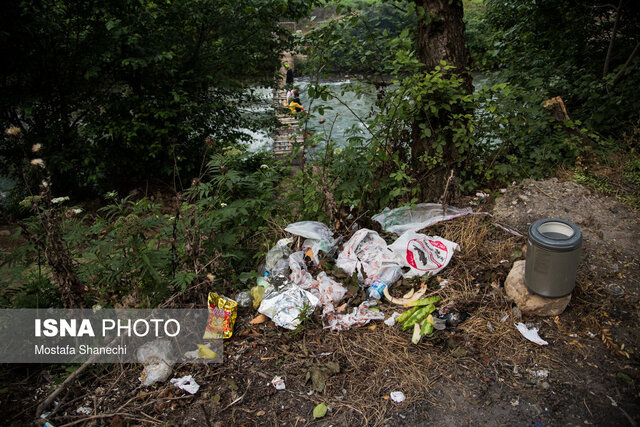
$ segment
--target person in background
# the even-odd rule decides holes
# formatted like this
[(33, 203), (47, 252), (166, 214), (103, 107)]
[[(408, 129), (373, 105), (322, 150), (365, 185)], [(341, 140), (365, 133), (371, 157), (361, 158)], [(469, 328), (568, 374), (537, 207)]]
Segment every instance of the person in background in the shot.
[(301, 104), (299, 96), (299, 90), (297, 89), (293, 89), (293, 98), (289, 104), (288, 106), (292, 115), (294, 115), (304, 110), (303, 106)]
[(294, 80), (293, 72), (288, 62), (285, 62), (284, 65), (286, 72), (285, 87), (290, 90), (293, 86)]

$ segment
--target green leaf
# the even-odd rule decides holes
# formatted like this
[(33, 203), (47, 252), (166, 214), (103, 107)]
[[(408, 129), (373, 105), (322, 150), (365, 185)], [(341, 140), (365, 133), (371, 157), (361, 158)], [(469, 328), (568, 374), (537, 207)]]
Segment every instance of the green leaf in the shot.
[(319, 404), (314, 408), (313, 413), (314, 418), (317, 419), (321, 418), (325, 416), (327, 412), (327, 407), (325, 403), (324, 402)]

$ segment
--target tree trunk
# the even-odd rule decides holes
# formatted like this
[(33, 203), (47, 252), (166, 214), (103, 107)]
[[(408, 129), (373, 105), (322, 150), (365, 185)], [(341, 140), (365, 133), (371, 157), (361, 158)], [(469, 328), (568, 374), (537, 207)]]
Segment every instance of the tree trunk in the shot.
[(461, 0), (417, 0), (417, 5), (423, 7), (425, 12), (423, 18), (418, 21), (417, 46), (419, 59), (424, 64), (427, 71), (433, 70), (443, 59), (448, 64), (456, 67), (455, 73), (466, 74), (465, 68), (469, 65), (469, 56), (465, 41), (465, 26), (463, 20), (463, 6)]
[[(422, 18), (418, 20), (417, 43), (418, 57), (424, 65), (424, 72), (430, 72), (443, 61), (455, 68), (445, 72), (459, 74), (464, 80), (463, 89), (469, 94), (473, 90), (471, 77), (467, 69), (469, 65), (469, 56), (465, 41), (465, 25), (463, 21), (463, 6), (461, 0), (415, 0), (417, 5), (423, 8), (425, 12)], [(466, 113), (461, 105), (453, 105), (451, 112), (441, 111), (435, 121), (429, 119), (429, 125), (432, 130), (432, 137), (421, 137), (420, 122), (414, 123), (411, 148), (414, 171), (421, 187), (423, 197), (434, 200), (443, 193), (451, 169), (455, 169), (457, 150), (453, 141), (453, 136), (445, 134), (447, 142), (443, 155), (443, 163), (433, 167), (427, 167), (419, 159), (422, 155), (432, 153), (433, 139), (444, 131), (438, 131), (446, 125), (453, 115)]]

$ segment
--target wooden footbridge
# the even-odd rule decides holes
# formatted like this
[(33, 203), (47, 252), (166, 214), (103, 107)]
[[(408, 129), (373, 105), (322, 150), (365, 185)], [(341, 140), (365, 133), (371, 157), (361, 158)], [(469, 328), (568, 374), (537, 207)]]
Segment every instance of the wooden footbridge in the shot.
[[(273, 152), (275, 156), (282, 157), (288, 156), (293, 152), (295, 147), (303, 147), (304, 143), (304, 136), (303, 131), (300, 127), (298, 118), (291, 114), (288, 105), (286, 97), (287, 92), (285, 88), (287, 67), (293, 70), (294, 64), (294, 60), (293, 55), (289, 52), (283, 52), (283, 57), (282, 66), (279, 71), (281, 78), (279, 87), (273, 90), (273, 101), (277, 119), (279, 123), (273, 134)], [(296, 30), (296, 22), (281, 22), (280, 25), (288, 29), (294, 34)], [(289, 64), (286, 68), (284, 64)]]
[(286, 90), (282, 89), (277, 89), (273, 91), (273, 96), (277, 120), (280, 123), (275, 130), (273, 137), (273, 153), (277, 156), (285, 156), (289, 155), (293, 152), (294, 147), (303, 146), (304, 140), (303, 130), (300, 127), (298, 118), (291, 114), (286, 102)]

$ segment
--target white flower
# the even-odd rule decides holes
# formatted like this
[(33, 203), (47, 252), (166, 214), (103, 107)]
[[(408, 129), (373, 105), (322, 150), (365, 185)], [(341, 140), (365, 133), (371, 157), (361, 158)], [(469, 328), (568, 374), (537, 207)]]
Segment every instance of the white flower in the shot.
[(221, 207), (224, 207), (222, 208), (227, 207), (227, 203), (223, 203), (225, 202), (221, 203)]
[(31, 165), (36, 166), (44, 167), (44, 162), (42, 159), (38, 158), (34, 159), (32, 159), (30, 163)]
[(11, 126), (5, 130), (5, 134), (9, 136), (14, 136), (18, 135), (21, 131), (20, 128), (19, 128), (15, 126)]
[(334, 155), (339, 155), (343, 152), (343, 148), (339, 147), (333, 150)]
[(262, 169), (267, 169), (270, 167), (266, 164), (263, 164), (259, 167)]
[(36, 152), (40, 151), (40, 150), (42, 146), (43, 145), (39, 143), (32, 145), (32, 152), (36, 153)]
[(63, 196), (65, 197), (60, 197), (54, 198), (50, 201), (54, 204), (57, 204), (62, 203), (69, 200), (69, 197), (67, 196)]
[(49, 183), (45, 180), (44, 179), (41, 183), (41, 185), (43, 188), (47, 188), (49, 185)]
[(83, 209), (79, 208), (73, 208), (75, 209), (71, 209), (71, 211), (72, 213), (77, 215), (78, 214), (82, 213), (83, 211)]

